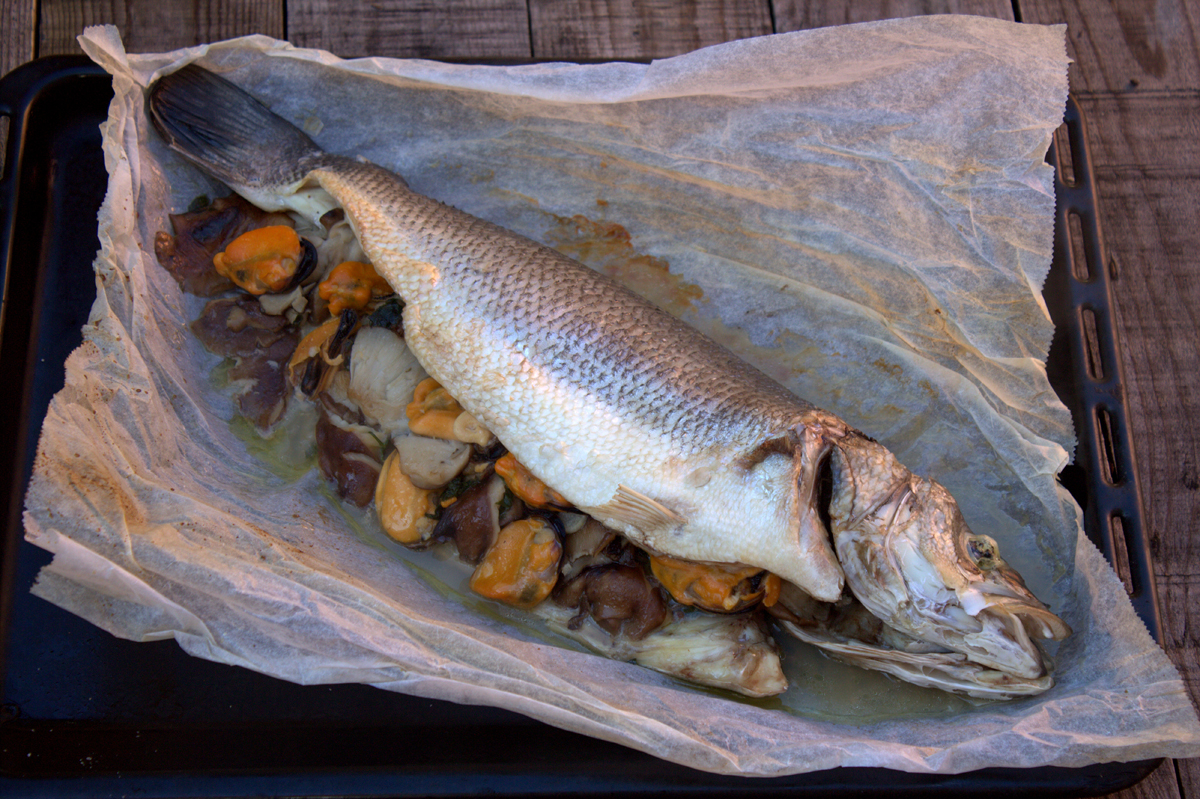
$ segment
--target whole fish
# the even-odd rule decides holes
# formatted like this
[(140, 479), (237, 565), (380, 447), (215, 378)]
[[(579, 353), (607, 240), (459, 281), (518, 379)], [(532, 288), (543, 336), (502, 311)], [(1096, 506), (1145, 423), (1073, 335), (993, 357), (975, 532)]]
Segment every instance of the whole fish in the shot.
[[(315, 220), (336, 206), (344, 209), (367, 255), (404, 301), (404, 338), (424, 368), (534, 473), (578, 507), (648, 550), (694, 561), (746, 564), (771, 571), (823, 603), (838, 602), (847, 584), (870, 611), (905, 634), (955, 649), (971, 660), (1022, 675), (1046, 672), (1036, 638), (1062, 638), (1068, 631), (991, 553), (984, 559), (952, 500), (940, 486), (917, 479), (880, 446), (833, 415), (815, 408), (710, 340), (601, 274), (531, 240), (412, 191), (402, 178), (374, 164), (325, 152), (302, 132), (226, 80), (192, 64), (158, 80), (148, 94), (152, 122), (171, 147), (264, 210), (295, 210)], [(901, 530), (914, 542), (894, 557), (889, 547)], [(832, 502), (822, 501), (821, 480), (832, 481)], [(933, 580), (928, 596), (913, 589)], [(947, 623), (958, 633), (940, 634)]]

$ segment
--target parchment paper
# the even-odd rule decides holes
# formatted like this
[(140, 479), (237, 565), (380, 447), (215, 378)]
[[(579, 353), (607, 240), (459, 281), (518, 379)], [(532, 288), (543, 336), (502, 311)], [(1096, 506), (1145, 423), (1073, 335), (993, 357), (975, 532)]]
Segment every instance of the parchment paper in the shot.
[[(848, 765), (952, 773), (988, 766), (1083, 765), (1099, 761), (1200, 756), (1200, 725), (1179, 676), (1136, 617), (1117, 578), (1081, 532), (1079, 510), (1054, 478), (1074, 447), (1069, 415), (1047, 384), (1043, 362), (1053, 332), (1039, 294), (1051, 257), (1054, 193), (1044, 155), (1066, 100), (1064, 29), (937, 15), (733, 42), (647, 65), (476, 67), (378, 59), (347, 61), (259, 36), (159, 55), (126, 55), (114, 28), (89, 28), (80, 43), (114, 78), (115, 97), (104, 135), (110, 186), (101, 214), (96, 303), (44, 425), (25, 515), (28, 540), (56, 554), (33, 591), (124, 638), (174, 638), (189, 653), (303, 683), (358, 681), (428, 697), (496, 705), (701, 769), (768, 776)], [(444, 595), (332, 505), (313, 473), (295, 482), (273, 473), (231, 430), (232, 405), (209, 377), (215, 363), (185, 328), (200, 309), (153, 260), (152, 235), (197, 194), (222, 191), (162, 147), (145, 117), (143, 88), (160, 72), (195, 59), (229, 76), (333, 151), (364, 156), (404, 175), (415, 189), (616, 270), (639, 289), (816, 402), (885, 442), (912, 468), (945, 484), (956, 495), (973, 529), (996, 537), (1003, 553), (1076, 631), (1058, 650), (1057, 686), (1041, 697), (941, 715), (850, 724), (727, 700), (639, 668), (561, 647)], [(596, 248), (587, 236), (615, 223), (629, 233)]]

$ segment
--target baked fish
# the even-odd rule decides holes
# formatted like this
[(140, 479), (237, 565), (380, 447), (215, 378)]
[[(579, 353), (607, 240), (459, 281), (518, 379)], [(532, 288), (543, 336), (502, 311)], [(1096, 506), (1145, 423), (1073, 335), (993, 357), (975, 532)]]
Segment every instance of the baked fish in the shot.
[(171, 147), (262, 209), (295, 211), (315, 221), (330, 209), (343, 208), (369, 258), (403, 300), (405, 340), (423, 367), (533, 473), (580, 509), (652, 552), (692, 561), (744, 564), (768, 570), (821, 603), (835, 603), (848, 588), (878, 618), (902, 633), (1024, 679), (1041, 678), (1047, 671), (1038, 640), (1061, 638), (1070, 632), (995, 555), (993, 544), (969, 532), (953, 500), (940, 486), (913, 476), (887, 450), (831, 414), (814, 407), (710, 340), (601, 274), (527, 238), (412, 191), (401, 177), (374, 164), (325, 152), (304, 133), (225, 79), (192, 64), (160, 79), (148, 92), (152, 123)]

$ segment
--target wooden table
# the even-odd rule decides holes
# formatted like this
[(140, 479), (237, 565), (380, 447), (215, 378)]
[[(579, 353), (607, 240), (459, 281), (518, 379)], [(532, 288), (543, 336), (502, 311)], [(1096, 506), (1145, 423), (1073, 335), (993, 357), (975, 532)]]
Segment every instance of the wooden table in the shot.
[[(669, 56), (724, 41), (765, 34), (928, 13), (966, 13), (1028, 23), (1067, 23), (1071, 89), (1088, 121), (1109, 268), (1115, 277), (1116, 311), (1147, 532), (1151, 542), (1167, 652), (1183, 674), (1194, 701), (1200, 698), (1200, 602), (1191, 605), (1193, 589), (1200, 595), (1200, 548), (1193, 535), (1200, 523), (1200, 363), (1197, 340), (1200, 314), (1200, 25), (1200, 8), (1186, 0), (1087, 2), (1080, 0), (709, 0), (447, 0), (443, 3), (385, 0), (362, 5), (325, 0), (0, 0), (0, 74), (37, 56), (80, 52), (74, 38), (86, 24), (116, 23), (130, 51), (160, 51), (257, 32), (349, 57), (362, 55), (478, 59), (640, 59)], [(1167, 761), (1146, 780), (1119, 796), (1200, 797), (1200, 761)]]

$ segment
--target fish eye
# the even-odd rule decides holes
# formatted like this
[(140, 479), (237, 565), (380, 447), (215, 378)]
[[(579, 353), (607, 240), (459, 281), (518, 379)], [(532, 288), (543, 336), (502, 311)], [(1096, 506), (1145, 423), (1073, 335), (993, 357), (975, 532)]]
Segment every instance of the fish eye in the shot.
[(996, 568), (998, 559), (998, 551), (995, 541), (986, 536), (972, 536), (967, 539), (967, 550), (971, 558), (981, 570), (987, 571)]

